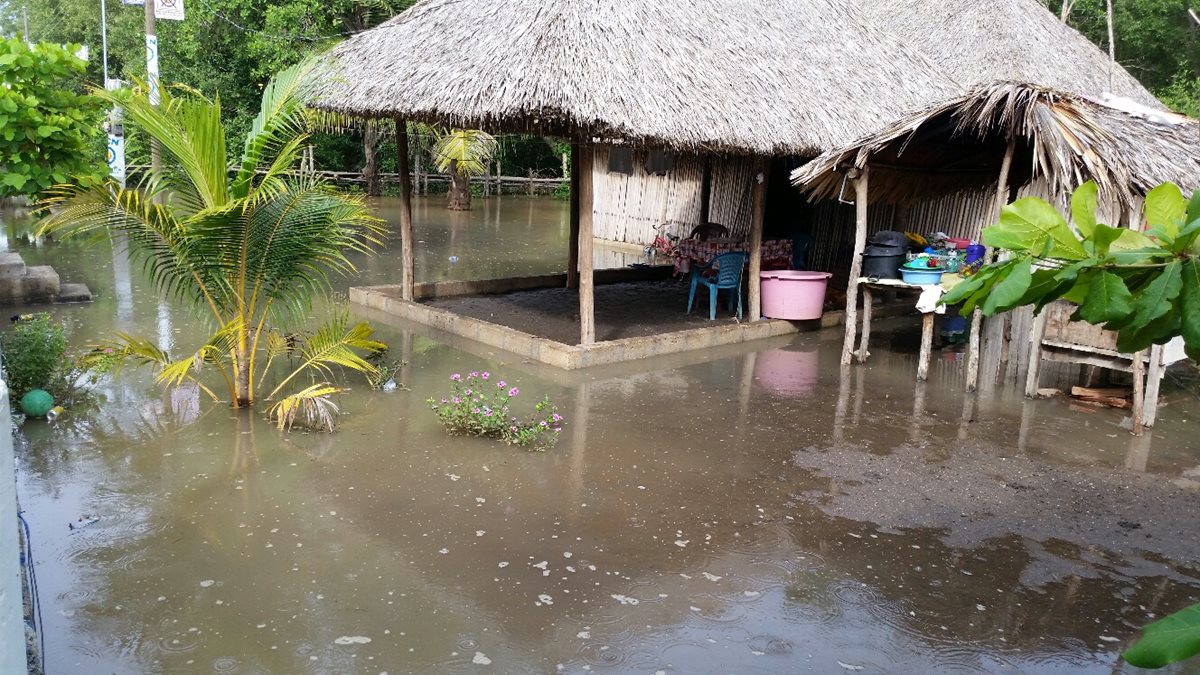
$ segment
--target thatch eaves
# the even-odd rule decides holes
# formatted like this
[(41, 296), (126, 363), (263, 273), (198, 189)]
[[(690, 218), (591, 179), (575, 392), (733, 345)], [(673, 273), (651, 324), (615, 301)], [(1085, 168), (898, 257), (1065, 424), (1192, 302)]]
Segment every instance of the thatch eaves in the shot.
[(792, 173), (792, 181), (815, 198), (836, 198), (842, 189), (846, 172), (870, 164), (870, 199), (903, 204), (964, 189), (995, 185), (1003, 153), (1010, 139), (1015, 139), (1018, 149), (1013, 166), (1015, 186), (1041, 177), (1055, 195), (1066, 195), (1088, 180), (1096, 181), (1103, 199), (1132, 210), (1149, 189), (1168, 180), (1189, 191), (1200, 187), (1200, 121), (1154, 110), (1129, 112), (1091, 98), (1022, 83), (1000, 82), (977, 87), (963, 95), (924, 109), (850, 145), (825, 153)]
[(930, 58), (949, 76), (965, 87), (1000, 81), (1028, 82), (1064, 91), (1097, 97), (1109, 93), (1162, 109), (1162, 104), (1129, 73), (1083, 35), (1061, 21), (1037, 0), (854, 0), (864, 16)]
[(684, 149), (768, 155), (810, 155), (850, 141), (909, 111), (962, 90), (926, 59), (886, 32), (872, 27), (844, 0), (790, 0), (766, 3), (749, 0), (693, 0), (689, 2), (647, 2), (643, 0), (424, 0), (385, 24), (348, 39), (328, 53), (313, 82), (314, 106), (361, 118), (403, 117), (442, 125), (576, 137), (598, 137)]

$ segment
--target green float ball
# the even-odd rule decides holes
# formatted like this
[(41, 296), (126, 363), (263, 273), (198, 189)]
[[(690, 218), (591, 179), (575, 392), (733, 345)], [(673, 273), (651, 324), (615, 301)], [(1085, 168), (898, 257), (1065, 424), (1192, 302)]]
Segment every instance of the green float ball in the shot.
[(47, 392), (41, 389), (33, 389), (26, 393), (21, 399), (19, 403), (21, 409), (28, 416), (36, 418), (40, 418), (45, 417), (47, 413), (54, 405), (53, 397)]

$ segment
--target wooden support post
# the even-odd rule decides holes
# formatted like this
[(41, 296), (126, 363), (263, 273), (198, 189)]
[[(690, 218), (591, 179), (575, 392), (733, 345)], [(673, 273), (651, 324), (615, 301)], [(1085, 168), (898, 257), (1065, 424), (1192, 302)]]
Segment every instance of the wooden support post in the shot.
[(1150, 355), (1150, 364), (1148, 372), (1143, 409), (1143, 424), (1147, 427), (1153, 427), (1156, 421), (1158, 403), (1161, 381), (1163, 377), (1165, 368), (1164, 361), (1164, 345), (1156, 345), (1151, 348)]
[(856, 196), (856, 229), (854, 250), (851, 261), (849, 282), (846, 297), (845, 322), (845, 332), (841, 358), (841, 365), (850, 365), (857, 328), (858, 282), (862, 268), (862, 255), (865, 251), (867, 234), (867, 203), (869, 166), (864, 166), (860, 173), (850, 175), (854, 180)]
[(595, 343), (593, 259), (593, 184), (591, 167), (594, 147), (589, 139), (579, 147), (581, 169), (578, 173), (579, 197), (577, 209), (578, 227), (579, 307), (581, 335), (580, 344), (585, 347)]
[(1144, 424), (1144, 417), (1143, 412), (1145, 401), (1145, 359), (1148, 353), (1144, 350), (1132, 355), (1133, 359), (1132, 368), (1133, 390), (1132, 413), (1132, 434), (1139, 437), (1143, 432)]
[[(968, 347), (967, 379), (966, 388), (969, 393), (978, 390), (979, 378), (979, 366), (982, 334), (981, 336), (982, 313), (977, 307), (973, 312)], [(1009, 132), (1010, 137), (1002, 163), (997, 187), (995, 213), (998, 215), (1007, 202), (1008, 194), (1008, 178), (1015, 151), (1016, 139), (1014, 130)], [(990, 250), (985, 256), (985, 263), (992, 263), (992, 253)]]
[(932, 343), (934, 327), (934, 316), (933, 312), (928, 312), (923, 314), (922, 325), (922, 329), (917, 376), (917, 380), (921, 382), (927, 381), (932, 349)]
[(584, 169), (580, 166), (581, 145), (572, 148), (570, 160), (570, 227), (568, 260), (566, 285), (568, 289), (577, 288), (579, 284), (579, 273), (578, 269), (579, 251), (580, 178), (583, 170), (591, 170), (590, 166)]
[(869, 355), (869, 343), (871, 330), (871, 326), (873, 303), (873, 295), (870, 286), (862, 286), (862, 326), (857, 355), (857, 359), (859, 363), (864, 363), (867, 359)]
[(397, 152), (397, 164), (400, 213), (401, 257), (402, 274), (401, 279), (401, 299), (409, 301), (414, 301), (415, 276), (414, 269), (414, 242), (412, 222), (411, 196), (412, 188), (409, 172), (409, 158), (407, 124), (405, 119), (397, 117), (394, 121)]
[(1040, 374), (1042, 343), (1046, 331), (1048, 315), (1045, 307), (1042, 312), (1035, 316), (1031, 332), (1029, 350), (1028, 366), (1025, 387), (1025, 398), (1037, 398), (1040, 387)]
[(702, 178), (700, 200), (700, 214), (699, 225), (706, 225), (710, 220), (711, 197), (712, 177), (712, 162), (710, 157), (706, 155), (703, 159), (704, 164)]
[(757, 321), (761, 319), (761, 252), (763, 237), (763, 223), (765, 215), (766, 195), (770, 172), (771, 162), (770, 158), (762, 158), (758, 163), (758, 170), (753, 187), (753, 206), (750, 233), (749, 248), (748, 290), (749, 321)]

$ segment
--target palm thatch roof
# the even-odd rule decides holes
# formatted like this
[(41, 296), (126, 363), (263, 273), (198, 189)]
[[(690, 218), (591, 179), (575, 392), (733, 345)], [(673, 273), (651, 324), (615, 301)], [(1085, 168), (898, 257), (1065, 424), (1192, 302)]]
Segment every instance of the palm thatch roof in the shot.
[(358, 117), (377, 118), (397, 116), (451, 126), (577, 137), (593, 136), (685, 149), (768, 155), (789, 154), (810, 155), (848, 142), (913, 109), (962, 91), (926, 58), (865, 21), (845, 0), (693, 0), (689, 2), (648, 2), (644, 0), (424, 0), (383, 25), (350, 38), (327, 54), (313, 82), (314, 107)]
[(1044, 178), (1053, 194), (1066, 195), (1089, 179), (1096, 182), (1103, 198), (1119, 206), (1133, 208), (1150, 188), (1169, 180), (1188, 191), (1200, 187), (1200, 121), (1145, 108), (1127, 111), (1091, 98), (1022, 83), (1000, 82), (979, 86), (964, 95), (930, 106), (846, 147), (825, 153), (792, 173), (792, 180), (815, 198), (836, 198), (843, 187), (845, 171), (870, 165), (870, 199), (905, 204), (940, 194), (995, 184), (1008, 141), (1015, 138), (1016, 151), (1010, 183), (1017, 187), (1035, 178)]
[(1162, 104), (1119, 64), (1113, 64), (1108, 55), (1077, 31), (1062, 22), (1037, 0), (855, 0), (864, 15), (925, 54), (965, 88), (1001, 80), (1027, 82), (1085, 95), (1099, 96), (1106, 92), (1131, 99), (1145, 105), (1163, 108)]

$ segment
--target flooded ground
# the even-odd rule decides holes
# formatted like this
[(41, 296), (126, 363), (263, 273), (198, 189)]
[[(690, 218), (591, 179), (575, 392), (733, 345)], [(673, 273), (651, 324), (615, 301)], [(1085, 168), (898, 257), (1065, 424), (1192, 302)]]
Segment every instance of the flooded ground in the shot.
[[(928, 385), (914, 386), (917, 326), (903, 320), (884, 325), (868, 367), (839, 368), (840, 333), (817, 333), (576, 373), (551, 370), (466, 342), (366, 315), (408, 363), (393, 394), (358, 388), (338, 399), (346, 413), (337, 434), (280, 434), (260, 418), (154, 387), (147, 372), (128, 371), (105, 387), (99, 412), (72, 414), (56, 426), (29, 421), (18, 438), (20, 496), (34, 535), (49, 673), (1125, 673), (1118, 656), (1148, 620), (1200, 600), (1200, 546), (1195, 545), (1194, 516), (1200, 506), (1200, 445), (1192, 439), (1200, 406), (1175, 375), (1164, 384), (1168, 403), (1153, 434), (1133, 440), (1119, 411), (1076, 412), (1059, 399), (1029, 403), (1005, 389), (963, 399), (960, 361), (952, 352), (935, 361)], [(560, 272), (566, 259), (566, 207), (560, 202), (506, 198), (457, 222), (435, 205), (417, 210), (419, 280)], [(9, 246), (54, 264), (66, 280), (87, 282), (99, 298), (89, 306), (54, 307), (79, 345), (122, 329), (146, 333), (185, 353), (204, 334), (188, 312), (164, 303), (110, 251), (70, 243), (30, 250), (9, 223)], [(443, 434), (423, 401), (445, 391), (450, 373), (484, 369), (520, 387), (523, 399), (551, 395), (569, 420), (558, 447), (540, 454)], [(394, 256), (368, 262), (361, 284), (395, 281)], [(83, 513), (101, 517), (86, 529), (67, 529)]]

